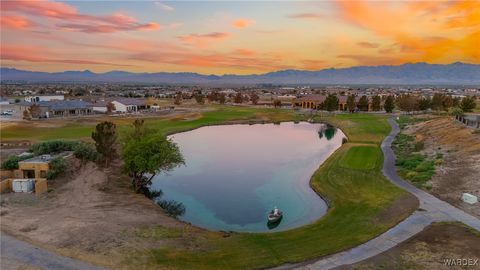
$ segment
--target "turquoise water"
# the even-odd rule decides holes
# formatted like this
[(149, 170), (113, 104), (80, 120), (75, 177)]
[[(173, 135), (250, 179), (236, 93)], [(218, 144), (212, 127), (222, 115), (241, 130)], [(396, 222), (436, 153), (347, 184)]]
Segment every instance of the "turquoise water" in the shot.
[[(309, 180), (314, 172), (342, 143), (343, 134), (340, 130), (320, 124), (302, 123), (293, 123), (271, 124), (211, 126), (169, 136), (172, 140), (178, 144), (185, 159), (185, 165), (165, 174), (157, 175), (153, 180), (151, 189), (161, 189), (163, 193), (162, 199), (173, 200), (183, 203), (186, 209), (185, 215), (178, 217), (184, 221), (200, 227), (212, 230), (255, 232), (276, 231), (289, 229), (313, 222), (325, 214), (327, 207), (325, 203), (309, 186)], [(275, 205), (284, 212), (284, 217), (275, 229), (267, 228), (266, 216)]]

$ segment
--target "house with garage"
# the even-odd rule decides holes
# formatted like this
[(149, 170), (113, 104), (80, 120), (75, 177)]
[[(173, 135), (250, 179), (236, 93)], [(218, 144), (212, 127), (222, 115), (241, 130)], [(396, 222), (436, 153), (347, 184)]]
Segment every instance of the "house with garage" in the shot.
[(141, 99), (131, 98), (122, 98), (118, 99), (115, 99), (110, 102), (115, 106), (114, 112), (127, 113), (135, 112), (145, 110), (150, 108), (150, 106), (146, 104), (145, 100)]
[(19, 118), (24, 118), (24, 114), (25, 110), (30, 117), (31, 118), (44, 118), (67, 117), (75, 117), (80, 116), (89, 115), (93, 113), (91, 104), (87, 102), (79, 100), (54, 100), (50, 101), (28, 102), (21, 102), (15, 104), (15, 115)]

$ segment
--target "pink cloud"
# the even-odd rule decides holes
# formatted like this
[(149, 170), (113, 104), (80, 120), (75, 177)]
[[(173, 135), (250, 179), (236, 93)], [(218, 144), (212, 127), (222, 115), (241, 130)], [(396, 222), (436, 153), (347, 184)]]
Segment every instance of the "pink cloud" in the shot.
[(129, 66), (131, 65), (118, 64), (107, 62), (88, 60), (71, 59), (59, 58), (51, 57), (53, 56), (57, 56), (57, 53), (54, 53), (48, 50), (37, 47), (26, 46), (22, 45), (2, 45), (0, 57), (3, 60), (24, 61), (31, 62), (54, 63), (77, 64), (105, 65), (118, 66)]
[(2, 15), (0, 19), (1, 24), (2, 28), (23, 29), (31, 27), (36, 24), (26, 18), (21, 16), (9, 15)]
[(182, 42), (193, 45), (197, 47), (201, 47), (202, 48), (207, 46), (216, 41), (221, 41), (229, 37), (230, 35), (229, 33), (217, 32), (210, 32), (212, 33), (202, 34), (192, 34), (184, 36), (180, 36), (178, 37)]
[(160, 28), (158, 24), (152, 22), (148, 23), (138, 23), (135, 18), (119, 13), (115, 14), (98, 16), (79, 13), (75, 8), (64, 3), (47, 1), (29, 0), (17, 0), (15, 1), (2, 1), (1, 11), (5, 13), (20, 13), (24, 15), (46, 18), (56, 21), (59, 28), (73, 31), (77, 31), (89, 33), (110, 33), (120, 31), (130, 31), (155, 29)]
[(297, 14), (292, 14), (288, 15), (289, 18), (296, 19), (321, 19), (323, 16), (319, 14), (315, 13), (295, 13)]
[(231, 25), (236, 28), (241, 29), (246, 28), (253, 24), (254, 22), (250, 20), (244, 18), (240, 18), (233, 21), (232, 21)]

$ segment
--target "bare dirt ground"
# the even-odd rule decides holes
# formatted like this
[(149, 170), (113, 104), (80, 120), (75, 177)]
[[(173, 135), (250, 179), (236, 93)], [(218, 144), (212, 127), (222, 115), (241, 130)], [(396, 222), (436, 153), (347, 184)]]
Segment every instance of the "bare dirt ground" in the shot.
[[(395, 247), (385, 252), (366, 260), (352, 265), (336, 268), (336, 270), (349, 270), (353, 269), (360, 270), (386, 269), (391, 270), (411, 270), (436, 269), (440, 270), (469, 269), (480, 269), (480, 239), (478, 232), (474, 232), (460, 224), (440, 224), (432, 224), (414, 237)], [(471, 263), (478, 259), (476, 266), (459, 266), (445, 265), (445, 259), (472, 259)]]
[(443, 163), (437, 167), (435, 175), (432, 177), (431, 182), (432, 187), (429, 192), (439, 198), (475, 216), (480, 218), (480, 204), (470, 205), (461, 200), (462, 193), (466, 192), (474, 195), (480, 198), (480, 134), (474, 134), (471, 129), (457, 122), (451, 117), (436, 117), (426, 121), (417, 123), (406, 128), (405, 133), (416, 136), (416, 140), (423, 140), (425, 144), (424, 152), (430, 155), (434, 155), (437, 153), (443, 153)]
[[(134, 194), (128, 187), (128, 179), (121, 179), (119, 163), (108, 170), (102, 170), (92, 163), (88, 163), (81, 169), (74, 169), (65, 176), (49, 184), (49, 192), (39, 197), (32, 194), (2, 194), (1, 203), (1, 230), (18, 238), (61, 253), (111, 268), (117, 268), (112, 265), (121, 262), (118, 257), (113, 259), (112, 255), (117, 249), (134, 243), (136, 229), (152, 226), (160, 226), (168, 228), (190, 228), (195, 231), (193, 227), (166, 216), (159, 207), (142, 195)], [(157, 240), (156, 245), (162, 245)], [(80, 167), (80, 163), (73, 165)]]

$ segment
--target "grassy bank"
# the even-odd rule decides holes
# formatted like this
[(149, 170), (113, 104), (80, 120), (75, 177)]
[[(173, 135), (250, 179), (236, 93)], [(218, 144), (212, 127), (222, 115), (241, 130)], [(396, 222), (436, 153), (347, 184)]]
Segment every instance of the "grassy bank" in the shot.
[[(340, 127), (349, 137), (349, 142), (345, 144), (316, 171), (311, 180), (311, 185), (314, 190), (329, 199), (331, 206), (327, 214), (315, 223), (292, 230), (276, 233), (235, 233), (226, 235), (222, 233), (208, 232), (192, 235), (184, 231), (168, 231), (171, 243), (158, 248), (151, 248), (155, 242), (145, 238), (140, 239), (150, 248), (137, 248), (134, 253), (129, 252), (123, 263), (133, 268), (139, 267), (177, 269), (254, 269), (268, 267), (289, 262), (297, 262), (329, 254), (355, 246), (364, 242), (383, 232), (406, 217), (414, 207), (406, 212), (389, 216), (384, 213), (390, 212), (396, 201), (405, 193), (388, 182), (381, 173), (383, 158), (379, 145), (384, 137), (390, 130), (384, 116), (364, 115), (338, 115), (314, 120), (325, 120)], [(182, 126), (183, 129), (195, 124), (212, 124), (204, 119), (198, 119)], [(361, 162), (353, 155), (359, 151), (369, 162)], [(298, 120), (298, 116), (285, 115), (280, 120)], [(156, 227), (149, 230), (165, 232), (165, 227)], [(213, 112), (209, 120), (219, 121)], [(170, 132), (176, 128), (170, 126), (162, 132)], [(270, 112), (257, 112), (266, 115)]]
[(397, 121), (402, 131), (396, 137), (392, 144), (392, 147), (397, 157), (396, 161), (397, 171), (402, 178), (408, 180), (418, 187), (428, 189), (432, 187), (427, 183), (435, 173), (435, 164), (441, 164), (443, 156), (439, 153), (432, 157), (428, 156), (421, 151), (424, 149), (424, 141), (418, 140), (413, 136), (405, 134), (403, 131), (408, 125), (414, 124), (426, 120), (421, 118), (408, 116), (403, 116)]
[[(314, 174), (311, 179), (312, 188), (331, 202), (330, 207), (326, 215), (312, 224), (288, 231), (275, 233), (234, 233), (230, 234), (197, 230), (192, 234), (190, 226), (180, 229), (160, 227), (151, 227), (144, 229), (132, 228), (136, 233), (136, 238), (127, 244), (111, 250), (102, 250), (109, 255), (109, 266), (112, 260), (120, 268), (141, 269), (253, 269), (269, 267), (289, 262), (297, 262), (322, 256), (358, 245), (380, 234), (406, 217), (415, 207), (403, 207), (402, 211), (398, 211), (398, 201), (407, 194), (387, 181), (381, 173), (383, 158), (379, 145), (390, 129), (385, 116), (366, 114), (346, 114), (331, 116), (298, 115), (295, 111), (274, 109), (258, 109), (242, 107), (225, 107), (217, 106), (211, 111), (169, 118), (154, 118), (146, 119), (147, 126), (157, 129), (162, 135), (193, 129), (201, 126), (228, 123), (265, 121), (270, 122), (312, 120), (326, 121), (340, 128), (348, 137), (348, 142), (339, 148)], [(88, 139), (94, 126), (99, 120), (90, 120), (61, 125), (54, 128), (29, 126), (28, 130), (23, 130), (17, 125), (2, 130), (2, 138), (35, 140), (62, 139)], [(122, 133), (133, 120), (114, 119)], [(362, 155), (365, 161), (360, 160), (357, 155)]]

